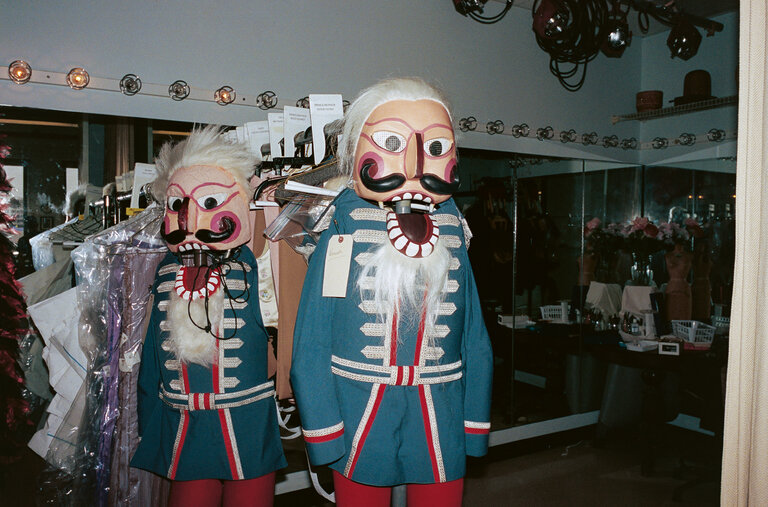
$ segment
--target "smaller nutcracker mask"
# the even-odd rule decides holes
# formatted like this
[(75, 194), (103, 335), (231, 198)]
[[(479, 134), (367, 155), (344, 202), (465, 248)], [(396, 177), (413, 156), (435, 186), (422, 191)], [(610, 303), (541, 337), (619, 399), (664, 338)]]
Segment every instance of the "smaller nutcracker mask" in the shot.
[(432, 207), (448, 199), (458, 187), (457, 160), (451, 117), (443, 99), (435, 89), (419, 79), (394, 79), (381, 82), (362, 92), (349, 109), (343, 131), (345, 141), (341, 152), (342, 166), (351, 176), (355, 192), (364, 199), (393, 205), (398, 213), (409, 213), (411, 201)]
[(189, 138), (173, 146), (165, 144), (156, 160), (158, 177), (153, 184), (153, 191), (158, 201), (165, 203), (165, 215), (161, 233), (171, 251), (181, 253), (198, 251), (227, 251), (247, 243), (251, 237), (249, 213), (249, 203), (251, 199), (248, 182), (258, 161), (244, 144), (235, 144), (225, 139), (218, 127), (209, 127), (193, 131)]

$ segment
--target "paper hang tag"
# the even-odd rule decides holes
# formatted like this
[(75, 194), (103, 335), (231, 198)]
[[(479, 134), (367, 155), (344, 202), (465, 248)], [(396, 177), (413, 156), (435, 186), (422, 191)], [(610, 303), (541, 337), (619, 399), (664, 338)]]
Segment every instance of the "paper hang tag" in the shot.
[(347, 284), (351, 260), (353, 245), (352, 235), (333, 235), (330, 239), (326, 254), (323, 281), (323, 290), (322, 295), (325, 297), (337, 297), (342, 298), (346, 297)]

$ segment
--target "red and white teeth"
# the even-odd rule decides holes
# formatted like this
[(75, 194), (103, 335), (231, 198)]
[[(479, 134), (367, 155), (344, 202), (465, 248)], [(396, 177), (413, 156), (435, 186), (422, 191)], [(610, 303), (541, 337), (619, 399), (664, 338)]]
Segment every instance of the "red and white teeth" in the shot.
[(422, 243), (417, 242), (410, 239), (405, 235), (400, 224), (396, 213), (388, 211), (386, 224), (388, 237), (392, 245), (400, 252), (408, 257), (417, 258), (421, 258), (429, 256), (432, 252), (439, 238), (439, 228), (435, 218), (430, 215), (424, 215), (427, 219), (431, 221), (431, 225), (427, 240)]
[(433, 202), (431, 196), (420, 194), (422, 193), (417, 193), (405, 192), (405, 193), (395, 196), (390, 201), (411, 200), (420, 201), (428, 204)]
[(174, 289), (178, 296), (185, 300), (193, 299), (194, 300), (213, 295), (219, 287), (221, 283), (221, 279), (218, 270), (213, 270), (208, 277), (205, 286), (195, 290), (186, 288), (185, 277), (186, 268), (182, 265), (177, 272), (174, 287)]
[(186, 243), (179, 245), (178, 250), (180, 252), (196, 250), (212, 250), (208, 245), (194, 242), (192, 243)]

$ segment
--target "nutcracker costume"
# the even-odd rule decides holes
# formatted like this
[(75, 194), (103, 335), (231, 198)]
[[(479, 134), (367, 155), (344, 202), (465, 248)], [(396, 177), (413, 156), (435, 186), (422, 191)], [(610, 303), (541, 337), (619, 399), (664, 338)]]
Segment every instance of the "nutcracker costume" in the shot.
[(256, 163), (246, 146), (225, 141), (218, 130), (211, 127), (193, 132), (187, 140), (175, 146), (165, 146), (156, 160), (159, 176), (152, 189), (167, 206), (162, 233), (171, 251), (159, 265), (152, 293), (153, 307), (142, 352), (138, 402), (140, 442), (131, 464), (172, 479), (169, 505), (195, 504), (232, 505), (271, 505), (274, 497), (274, 471), (285, 466), (277, 421), (273, 381), (267, 378), (267, 335), (259, 308), (258, 271), (254, 255), (245, 244), (251, 238), (247, 179), (252, 173)]
[(456, 158), (450, 115), (438, 91), (416, 78), (384, 81), (363, 92), (347, 112), (340, 164), (350, 172), (353, 189), (346, 189), (333, 201), (325, 230), (309, 263), (296, 324), (291, 375), (309, 457), (313, 464), (328, 464), (334, 471), (337, 504), (351, 505), (364, 501), (372, 505), (388, 504), (389, 486), (409, 484), (407, 495), (413, 504), (454, 505), (460, 504), (466, 456), (482, 456), (487, 452), (492, 368), (492, 354), (467, 253), (468, 227), (450, 196), (457, 187)]

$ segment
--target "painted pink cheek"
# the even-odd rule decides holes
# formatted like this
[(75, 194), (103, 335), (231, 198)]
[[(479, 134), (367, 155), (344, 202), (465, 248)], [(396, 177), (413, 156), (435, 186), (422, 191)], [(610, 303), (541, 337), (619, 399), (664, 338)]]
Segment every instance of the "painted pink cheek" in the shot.
[(229, 211), (224, 211), (217, 214), (212, 218), (211, 223), (212, 227), (219, 229), (214, 232), (220, 232), (224, 230), (224, 224), (223, 219), (227, 218), (234, 223), (235, 229), (233, 233), (227, 240), (227, 242), (233, 240), (239, 236), (242, 227), (240, 218), (235, 214)]
[(444, 174), (444, 181), (451, 183), (455, 182), (456, 176), (456, 170), (457, 162), (455, 158), (453, 158), (448, 161)]
[(170, 217), (166, 214), (163, 221), (164, 223), (164, 230), (166, 234), (169, 232), (170, 232)]
[(368, 174), (372, 178), (376, 179), (380, 178), (383, 172), (384, 162), (382, 158), (377, 154), (373, 152), (366, 152), (360, 156), (358, 160), (357, 173), (359, 174), (363, 167), (369, 165), (370, 167)]

